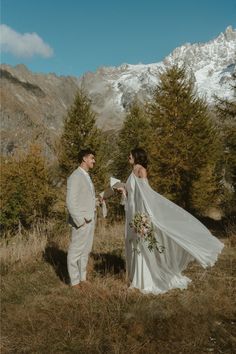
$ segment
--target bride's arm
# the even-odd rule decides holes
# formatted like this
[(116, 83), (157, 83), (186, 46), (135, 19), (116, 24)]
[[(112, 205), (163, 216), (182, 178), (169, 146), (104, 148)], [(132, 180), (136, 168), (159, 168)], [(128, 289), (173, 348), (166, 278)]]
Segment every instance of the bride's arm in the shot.
[(147, 170), (143, 167), (141, 167), (138, 171), (138, 176), (139, 178), (143, 178), (147, 179)]

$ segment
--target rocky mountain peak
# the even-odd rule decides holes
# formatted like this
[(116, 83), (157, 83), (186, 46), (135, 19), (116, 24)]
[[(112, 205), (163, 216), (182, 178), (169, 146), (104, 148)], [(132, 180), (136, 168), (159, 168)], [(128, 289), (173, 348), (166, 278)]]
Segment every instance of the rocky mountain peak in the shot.
[(236, 30), (230, 26), (216, 38), (205, 43), (188, 43), (177, 48), (160, 63), (130, 65), (126, 63), (118, 67), (101, 67), (97, 71), (85, 73), (82, 77), (60, 77), (52, 73), (48, 74), (39, 74), (33, 73), (21, 64), (14, 67), (7, 65), (1, 65), (1, 84), (2, 144), (2, 153), (9, 153), (16, 147), (26, 147), (29, 141), (38, 141), (44, 145), (46, 153), (50, 157), (54, 156), (54, 140), (63, 132), (63, 119), (69, 107), (72, 103), (78, 87), (85, 89), (92, 102), (92, 108), (96, 114), (98, 127), (104, 130), (120, 129), (127, 110), (134, 99), (145, 101), (151, 98), (154, 90), (159, 81), (159, 72), (168, 64), (184, 64), (194, 77), (198, 93), (208, 100), (209, 105), (214, 102), (214, 96), (233, 98), (231, 83), (232, 74), (236, 71)]
[(87, 91), (92, 101), (94, 110), (98, 115), (98, 124), (102, 129), (119, 128), (121, 125), (126, 111), (132, 101), (136, 98), (142, 101), (149, 99), (152, 95), (153, 91), (158, 83), (160, 70), (167, 65), (172, 64), (184, 65), (192, 74), (195, 78), (196, 86), (200, 95), (204, 96), (208, 101), (210, 105), (214, 99), (214, 95), (221, 97), (232, 97), (232, 89), (230, 83), (232, 74), (235, 70), (236, 58), (236, 30), (229, 26), (226, 30), (214, 39), (204, 43), (185, 44), (177, 48), (161, 62), (146, 65), (142, 64), (133, 65), (123, 64), (119, 67), (101, 68), (93, 73), (88, 73), (79, 79), (79, 85)]
[(205, 43), (200, 43), (190, 44), (188, 43), (177, 48), (167, 57), (165, 58), (164, 62), (170, 64), (176, 63), (188, 65), (194, 71), (196, 71), (207, 65), (211, 65), (215, 69), (219, 69), (228, 65), (235, 63), (236, 59), (236, 29), (234, 30), (232, 26), (228, 26), (223, 34), (222, 33), (214, 39), (209, 41)]
[(226, 32), (221, 33), (218, 38), (223, 37), (225, 37), (223, 38), (227, 41), (236, 41), (236, 30), (234, 30), (232, 26), (228, 26), (225, 31)]

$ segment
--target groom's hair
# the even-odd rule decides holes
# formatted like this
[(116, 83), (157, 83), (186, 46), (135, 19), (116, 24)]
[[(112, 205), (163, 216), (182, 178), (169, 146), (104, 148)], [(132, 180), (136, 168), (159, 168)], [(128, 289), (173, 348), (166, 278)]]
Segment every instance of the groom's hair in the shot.
[(136, 148), (131, 150), (131, 153), (134, 159), (134, 163), (137, 164), (139, 164), (145, 168), (147, 168), (148, 163), (148, 159), (146, 151), (141, 148)]
[(91, 154), (95, 156), (95, 152), (91, 149), (89, 148), (84, 149), (80, 150), (80, 151), (78, 155), (78, 162), (81, 163), (82, 163), (84, 157)]

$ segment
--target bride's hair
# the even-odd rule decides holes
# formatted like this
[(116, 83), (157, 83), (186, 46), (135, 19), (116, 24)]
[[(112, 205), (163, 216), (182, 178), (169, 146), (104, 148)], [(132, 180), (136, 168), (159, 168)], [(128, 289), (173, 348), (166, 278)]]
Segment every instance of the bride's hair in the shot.
[(137, 164), (139, 164), (145, 168), (147, 168), (148, 162), (147, 153), (141, 148), (136, 148), (131, 150), (131, 153), (134, 159), (134, 163)]

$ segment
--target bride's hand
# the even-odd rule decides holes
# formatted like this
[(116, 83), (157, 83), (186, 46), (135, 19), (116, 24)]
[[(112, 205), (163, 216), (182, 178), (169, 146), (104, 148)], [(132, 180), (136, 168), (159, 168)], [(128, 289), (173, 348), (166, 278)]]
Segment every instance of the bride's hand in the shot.
[(118, 188), (116, 188), (117, 191), (121, 193), (126, 194), (126, 189), (122, 187)]

